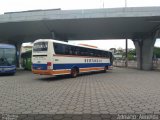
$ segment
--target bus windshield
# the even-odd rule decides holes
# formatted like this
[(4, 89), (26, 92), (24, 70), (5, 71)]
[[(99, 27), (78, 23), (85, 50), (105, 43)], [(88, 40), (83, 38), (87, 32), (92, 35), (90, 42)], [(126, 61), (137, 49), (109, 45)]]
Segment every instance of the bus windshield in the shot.
[(15, 65), (16, 63), (16, 58), (15, 53), (16, 55), (16, 50), (13, 48), (0, 48), (0, 66), (6, 66)]
[(37, 42), (39, 43), (35, 43), (33, 47), (33, 51), (47, 51), (48, 49), (48, 42)]

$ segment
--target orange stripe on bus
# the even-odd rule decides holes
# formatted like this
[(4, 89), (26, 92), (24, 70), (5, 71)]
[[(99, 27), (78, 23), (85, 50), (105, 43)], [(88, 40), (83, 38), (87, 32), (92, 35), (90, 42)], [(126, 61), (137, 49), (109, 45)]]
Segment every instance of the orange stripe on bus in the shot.
[(32, 68), (32, 73), (36, 74), (47, 75), (52, 75), (52, 70), (33, 70)]
[(80, 72), (84, 72), (95, 71), (104, 70), (104, 68), (80, 68)]
[[(71, 70), (33, 70), (31, 71), (35, 74), (48, 75), (57, 75), (70, 74), (71, 72)], [(83, 72), (96, 71), (104, 70), (104, 68), (80, 68), (80, 73)]]
[(99, 48), (96, 46), (85, 44), (80, 44), (78, 45), (85, 46), (93, 48)]
[(53, 74), (70, 74), (70, 70), (59, 70), (57, 71), (53, 71)]
[(35, 74), (48, 75), (52, 75), (65, 74), (70, 74), (70, 70), (60, 70), (56, 71), (50, 70), (33, 70), (31, 71)]

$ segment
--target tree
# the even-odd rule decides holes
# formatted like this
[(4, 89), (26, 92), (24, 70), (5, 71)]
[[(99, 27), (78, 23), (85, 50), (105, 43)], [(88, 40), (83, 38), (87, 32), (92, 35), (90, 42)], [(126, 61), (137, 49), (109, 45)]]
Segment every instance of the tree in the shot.
[(156, 58), (160, 58), (160, 47), (154, 47), (153, 56), (156, 56)]
[(110, 48), (109, 50), (113, 52), (114, 53), (118, 52), (117, 51), (116, 48)]

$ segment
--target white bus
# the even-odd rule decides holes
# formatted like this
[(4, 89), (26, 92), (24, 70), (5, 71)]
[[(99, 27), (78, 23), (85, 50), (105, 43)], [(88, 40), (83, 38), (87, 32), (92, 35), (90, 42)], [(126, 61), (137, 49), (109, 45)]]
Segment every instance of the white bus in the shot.
[(34, 42), (32, 52), (32, 71), (34, 74), (47, 75), (60, 75), (69, 74), (73, 77), (76, 77), (78, 74), (86, 72), (95, 71), (106, 71), (112, 66), (113, 58), (112, 53), (108, 51), (98, 49), (98, 48), (89, 47), (80, 45), (75, 45), (60, 41), (48, 39), (39, 39)]

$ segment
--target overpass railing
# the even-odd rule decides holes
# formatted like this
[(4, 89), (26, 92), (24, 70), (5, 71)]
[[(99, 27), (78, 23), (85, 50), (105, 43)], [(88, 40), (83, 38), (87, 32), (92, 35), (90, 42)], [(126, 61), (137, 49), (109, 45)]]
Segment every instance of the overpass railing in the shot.
[[(114, 60), (113, 65), (113, 66), (118, 67), (126, 67), (126, 61), (124, 60)], [(128, 61), (128, 67), (131, 68), (137, 68), (137, 61), (131, 60), (133, 61)]]
[(153, 60), (153, 69), (157, 69), (160, 70), (160, 59), (155, 59), (157, 60)]
[[(114, 60), (113, 65), (113, 66), (118, 67), (126, 67), (126, 61), (124, 60)], [(158, 70), (160, 70), (160, 59), (156, 59), (158, 60), (154, 60), (152, 61), (153, 65), (153, 69)], [(128, 61), (128, 68), (137, 68), (137, 61), (135, 60), (130, 60), (132, 61)]]

